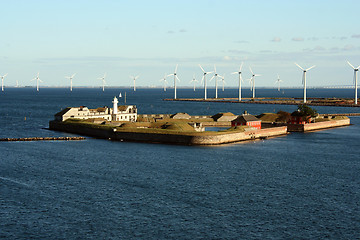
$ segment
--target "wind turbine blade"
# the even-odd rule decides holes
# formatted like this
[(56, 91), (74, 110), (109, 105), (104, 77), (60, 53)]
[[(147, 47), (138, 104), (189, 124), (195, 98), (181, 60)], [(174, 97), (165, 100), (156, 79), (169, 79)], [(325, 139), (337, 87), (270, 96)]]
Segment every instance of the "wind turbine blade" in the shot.
[(302, 83), (304, 86), (304, 79), (305, 73), (303, 73), (302, 79)]
[(304, 70), (301, 66), (296, 63), (294, 64), (297, 65), (300, 69), (304, 71)]
[(238, 74), (240, 72), (232, 72), (234, 73), (230, 73), (233, 74)]
[(253, 76), (262, 76), (260, 74), (256, 74)]
[(212, 72), (205, 72), (205, 74), (210, 74), (214, 72)]
[(174, 74), (175, 73), (177, 72), (178, 65), (178, 63), (175, 68)]
[(167, 77), (172, 76), (175, 74), (170, 74), (168, 75), (167, 76)]
[(253, 76), (254, 74), (252, 70), (251, 67), (249, 67), (250, 71), (252, 74)]
[(354, 71), (353, 81), (353, 85), (355, 83), (356, 73)]
[(75, 73), (71, 76), (71, 78), (75, 78), (73, 77), (77, 74)]
[(354, 70), (355, 68), (348, 60), (347, 62)]
[(214, 64), (214, 72), (216, 75), (216, 66)]
[(211, 82), (212, 80), (215, 76), (212, 76), (209, 81)]
[(313, 65), (313, 66), (305, 70), (306, 71), (307, 71), (315, 67), (317, 65)]
[(199, 66), (204, 73), (206, 73), (204, 69), (202, 68), (200, 64), (199, 65)]
[(176, 74), (175, 77), (180, 83), (180, 80), (177, 76)]
[(201, 84), (204, 80), (204, 76), (205, 77), (203, 74), (201, 81)]
[(240, 73), (242, 71), (243, 63), (243, 61), (240, 66), (239, 71)]
[(9, 74), (7, 73), (2, 77), (4, 78)]

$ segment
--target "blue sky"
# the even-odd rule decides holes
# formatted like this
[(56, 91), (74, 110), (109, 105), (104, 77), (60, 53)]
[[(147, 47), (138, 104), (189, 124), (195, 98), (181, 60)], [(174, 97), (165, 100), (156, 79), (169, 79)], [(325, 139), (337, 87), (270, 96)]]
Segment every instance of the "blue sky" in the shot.
[[(237, 76), (229, 74), (239, 69), (240, 62), (244, 62), (243, 75), (245, 79), (250, 77), (249, 65), (257, 73), (263, 75), (256, 80), (257, 86), (273, 87), (279, 73), (285, 87), (301, 87), (301, 71), (295, 66), (294, 61), (304, 67), (317, 66), (307, 74), (309, 86), (317, 86), (352, 85), (353, 70), (346, 63), (347, 59), (356, 66), (360, 65), (360, 48), (359, 5), (357, 1), (327, 1), (323, 0), (313, 1), (265, 1), (207, 0), (189, 1), (185, 0), (177, 1), (117, 1), (106, 0), (102, 1), (80, 0), (73, 1), (23, 0), (0, 0), (2, 10), (0, 16), (1, 35), (0, 40), (0, 75), (8, 73), (4, 83), (9, 86), (15, 85), (17, 79), (21, 85), (35, 85), (30, 80), (39, 72), (44, 85), (53, 86), (65, 86), (69, 84), (65, 77), (77, 72), (73, 81), (75, 86), (96, 86), (102, 84), (98, 78), (107, 73), (106, 83), (111, 86), (131, 86), (132, 82), (128, 75), (140, 75), (136, 85), (143, 86), (162, 85), (159, 81), (165, 73), (170, 74), (178, 63), (178, 75), (181, 81), (179, 86), (189, 86), (194, 73), (197, 79), (201, 79), (202, 73), (197, 64), (201, 64), (207, 71), (212, 71), (215, 63), (219, 74), (224, 75), (228, 86), (237, 86)], [(173, 79), (168, 78), (170, 85)]]

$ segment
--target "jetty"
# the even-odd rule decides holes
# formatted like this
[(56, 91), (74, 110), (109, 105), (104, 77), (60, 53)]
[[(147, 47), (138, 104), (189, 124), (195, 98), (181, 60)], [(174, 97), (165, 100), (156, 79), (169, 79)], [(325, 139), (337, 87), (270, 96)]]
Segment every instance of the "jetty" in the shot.
[[(261, 98), (244, 98), (240, 101), (236, 98), (210, 98), (206, 99), (200, 98), (192, 98), (162, 99), (165, 101), (178, 101), (199, 102), (209, 102), (232, 103), (255, 104), (266, 104), (289, 105), (296, 105), (303, 104), (303, 101), (299, 98), (276, 98), (265, 97)], [(312, 106), (325, 106), (348, 107), (360, 107), (360, 104), (355, 104), (353, 99), (347, 99), (325, 98), (308, 98), (307, 105)]]
[(27, 138), (0, 138), (0, 141), (5, 142), (23, 141), (76, 141), (83, 140), (86, 138), (84, 137), (29, 137)]

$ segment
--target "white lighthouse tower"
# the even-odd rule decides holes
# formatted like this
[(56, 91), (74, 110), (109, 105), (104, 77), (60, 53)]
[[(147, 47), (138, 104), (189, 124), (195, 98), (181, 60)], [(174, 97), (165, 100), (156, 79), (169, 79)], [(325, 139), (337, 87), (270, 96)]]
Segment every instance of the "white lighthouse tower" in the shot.
[(113, 102), (113, 113), (114, 115), (118, 114), (118, 100), (115, 95)]

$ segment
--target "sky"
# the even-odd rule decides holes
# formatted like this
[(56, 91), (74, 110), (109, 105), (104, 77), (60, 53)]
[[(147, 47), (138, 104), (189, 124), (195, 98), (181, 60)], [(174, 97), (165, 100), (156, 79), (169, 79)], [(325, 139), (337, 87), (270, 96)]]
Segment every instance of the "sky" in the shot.
[[(160, 80), (164, 75), (173, 73), (178, 63), (177, 74), (180, 80), (179, 86), (190, 86), (194, 73), (200, 84), (202, 73), (199, 64), (207, 71), (213, 71), (216, 64), (217, 74), (224, 75), (227, 87), (235, 87), (238, 83), (238, 76), (230, 73), (237, 71), (243, 61), (243, 79), (249, 79), (251, 75), (249, 67), (257, 74), (256, 83), (257, 87), (274, 87), (279, 73), (283, 87), (301, 87), (302, 71), (293, 63), (296, 62), (304, 68), (317, 65), (307, 73), (307, 83), (308, 87), (325, 86), (353, 86), (353, 71), (347, 63), (348, 60), (356, 67), (360, 65), (360, 40), (359, 5), (357, 0), (344, 0), (340, 1), (324, 0), (311, 1), (265, 0), (244, 1), (240, 0), (154, 0), (150, 1), (142, 0), (133, 1), (111, 0), (96, 1), (92, 0), (50, 0), (0, 0), (2, 10), (0, 16), (0, 75), (8, 74), (5, 79), (5, 85), (14, 86), (17, 80), (21, 86), (36, 85), (35, 81), (31, 81), (39, 71), (44, 86), (68, 86), (70, 81), (64, 77), (77, 73), (72, 82), (74, 86), (101, 86), (101, 78), (106, 72), (106, 82), (108, 86), (133, 86), (131, 75), (141, 75), (137, 80), (137, 86), (162, 86)], [(173, 77), (168, 77), (168, 85), (173, 85)], [(248, 80), (243, 85), (248, 86)]]

